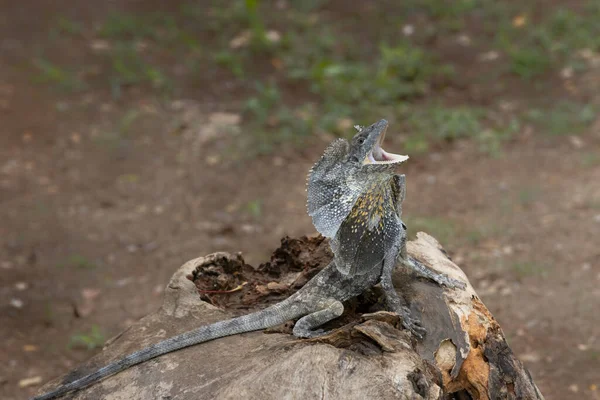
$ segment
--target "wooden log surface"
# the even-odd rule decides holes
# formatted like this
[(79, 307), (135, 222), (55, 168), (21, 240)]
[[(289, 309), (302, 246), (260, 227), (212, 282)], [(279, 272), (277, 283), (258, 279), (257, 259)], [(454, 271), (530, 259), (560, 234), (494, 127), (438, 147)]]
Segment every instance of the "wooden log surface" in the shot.
[[(436, 240), (425, 233), (419, 233), (416, 240), (408, 243), (409, 254), (430, 268), (466, 283), (465, 290), (443, 288), (426, 280), (419, 279), (398, 267), (393, 279), (397, 290), (411, 305), (411, 309), (421, 320), (428, 333), (422, 341), (417, 341), (400, 328), (400, 322), (394, 314), (382, 311), (381, 294), (375, 289), (346, 307), (350, 311), (338, 320), (333, 331), (324, 337), (301, 341), (289, 334), (289, 326), (272, 329), (270, 334), (254, 332), (218, 339), (172, 353), (133, 367), (73, 395), (78, 399), (372, 399), (543, 399), (530, 374), (516, 358), (507, 343), (501, 328), (475, 292), (462, 270), (452, 262)], [(225, 253), (216, 253), (187, 262), (176, 271), (167, 287), (162, 308), (141, 320), (108, 342), (102, 352), (64, 377), (44, 386), (39, 393), (45, 392), (60, 382), (75, 379), (129, 353), (171, 336), (233, 315), (201, 300), (197, 286), (187, 277), (195, 271), (218, 264), (243, 265), (242, 257)], [(321, 238), (284, 239), (270, 262), (257, 269), (269, 280), (276, 276), (278, 281), (265, 285), (253, 284), (245, 285), (246, 292), (236, 290), (235, 296), (247, 299), (254, 293), (259, 293), (272, 301), (280, 301), (268, 291), (287, 297), (286, 288), (296, 287), (310, 268), (317, 270), (327, 265), (330, 255), (327, 242)], [(232, 274), (238, 278), (244, 274), (240, 270)]]

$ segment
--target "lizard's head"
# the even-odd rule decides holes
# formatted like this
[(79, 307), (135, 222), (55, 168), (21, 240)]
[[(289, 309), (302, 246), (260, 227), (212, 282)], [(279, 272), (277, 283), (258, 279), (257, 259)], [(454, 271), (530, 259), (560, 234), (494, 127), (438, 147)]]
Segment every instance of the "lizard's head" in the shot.
[(385, 120), (381, 120), (367, 127), (357, 127), (359, 131), (350, 142), (341, 138), (336, 140), (328, 146), (323, 155), (310, 171), (307, 184), (307, 209), (317, 230), (326, 237), (333, 237), (352, 209), (358, 197), (375, 182), (382, 182), (390, 179), (397, 165), (407, 160), (408, 156), (389, 153), (382, 149), (382, 143), (389, 123)]
[(350, 146), (349, 156), (348, 161), (356, 164), (361, 167), (369, 165), (369, 169), (374, 168), (378, 170), (392, 170), (396, 165), (406, 161), (409, 157), (405, 155), (401, 155), (387, 152), (381, 147), (389, 124), (385, 119), (383, 119), (367, 127), (356, 126), (355, 128), (360, 131), (353, 137)]

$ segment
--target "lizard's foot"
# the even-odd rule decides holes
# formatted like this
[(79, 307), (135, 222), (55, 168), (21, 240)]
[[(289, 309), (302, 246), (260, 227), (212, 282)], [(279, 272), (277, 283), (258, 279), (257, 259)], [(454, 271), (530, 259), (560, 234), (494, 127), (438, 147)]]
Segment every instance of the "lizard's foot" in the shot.
[(330, 299), (322, 304), (325, 308), (306, 315), (297, 321), (293, 329), (294, 336), (302, 338), (313, 338), (325, 335), (326, 331), (318, 327), (329, 321), (341, 316), (344, 310), (343, 304), (339, 301), (334, 299)]
[(418, 274), (441, 285), (445, 286), (452, 289), (465, 289), (466, 285), (464, 282), (451, 278), (443, 274), (437, 273), (426, 267), (418, 261), (412, 258), (408, 258), (408, 266), (412, 269)]
[(405, 306), (401, 307), (401, 312), (397, 312), (401, 318), (403, 327), (408, 330), (419, 339), (422, 339), (426, 334), (426, 329), (422, 326), (420, 320), (411, 316), (411, 312), (409, 308)]

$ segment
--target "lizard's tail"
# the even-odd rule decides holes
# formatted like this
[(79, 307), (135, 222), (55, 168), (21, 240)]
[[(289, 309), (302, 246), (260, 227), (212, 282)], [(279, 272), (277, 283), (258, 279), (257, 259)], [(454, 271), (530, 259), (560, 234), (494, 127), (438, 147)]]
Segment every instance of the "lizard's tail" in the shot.
[(52, 399), (72, 391), (81, 389), (106, 377), (117, 373), (132, 366), (173, 351), (222, 337), (240, 333), (264, 329), (275, 326), (305, 314), (299, 305), (293, 303), (287, 299), (261, 311), (227, 320), (221, 321), (192, 330), (170, 338), (128, 355), (103, 367), (92, 373), (81, 378), (65, 384), (52, 391), (33, 398), (32, 400), (43, 400)]

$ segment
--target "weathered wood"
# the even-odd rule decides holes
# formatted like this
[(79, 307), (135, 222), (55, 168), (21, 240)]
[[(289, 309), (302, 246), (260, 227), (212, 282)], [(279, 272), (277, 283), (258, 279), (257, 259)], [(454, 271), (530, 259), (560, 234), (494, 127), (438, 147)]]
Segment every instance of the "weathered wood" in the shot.
[[(398, 270), (395, 277), (397, 290), (410, 302), (414, 313), (419, 316), (428, 333), (423, 341), (417, 342), (399, 328), (397, 316), (384, 311), (352, 317), (351, 321), (324, 337), (311, 340), (299, 340), (287, 334), (255, 332), (219, 339), (169, 354), (131, 368), (78, 393), (72, 398), (83, 399), (297, 399), (371, 399), (420, 399), (467, 398), (466, 392), (474, 399), (543, 399), (527, 370), (513, 355), (498, 324), (474, 291), (463, 272), (447, 256), (437, 241), (429, 235), (419, 233), (417, 240), (408, 244), (409, 253), (431, 268), (467, 283), (466, 290), (448, 290), (426, 281), (409, 277), (407, 272)], [(181, 267), (173, 276), (166, 290), (163, 307), (156, 313), (144, 318), (109, 343), (102, 352), (67, 376), (68, 380), (81, 376), (117, 358), (165, 338), (231, 316), (200, 300), (195, 285), (185, 277), (199, 266), (223, 257), (239, 262), (239, 257), (222, 252), (190, 261)], [(313, 264), (312, 251), (293, 255), (303, 263)], [(52, 385), (46, 385), (40, 392), (46, 391)]]

